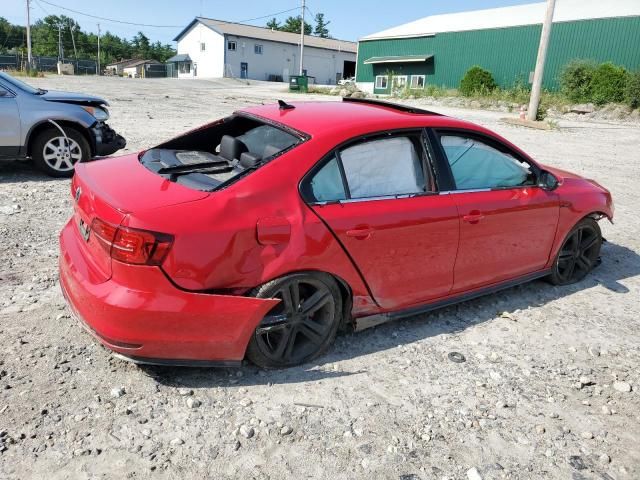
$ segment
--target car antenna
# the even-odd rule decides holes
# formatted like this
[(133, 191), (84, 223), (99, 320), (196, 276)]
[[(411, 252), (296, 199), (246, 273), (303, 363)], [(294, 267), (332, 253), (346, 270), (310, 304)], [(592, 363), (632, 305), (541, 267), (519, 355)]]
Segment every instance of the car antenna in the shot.
[(280, 111), (281, 110), (286, 110), (295, 109), (295, 106), (290, 104), (288, 104), (284, 101), (280, 99), (278, 101)]

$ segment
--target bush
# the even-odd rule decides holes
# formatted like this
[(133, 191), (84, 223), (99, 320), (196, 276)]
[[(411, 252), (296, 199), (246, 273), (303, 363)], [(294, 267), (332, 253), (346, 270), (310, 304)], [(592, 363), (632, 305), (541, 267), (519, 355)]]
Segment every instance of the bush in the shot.
[(621, 102), (624, 100), (625, 88), (627, 83), (628, 73), (623, 67), (617, 66), (610, 62), (599, 65), (594, 72), (590, 83), (591, 91), (591, 97), (594, 104), (601, 105), (612, 102)]
[(632, 108), (640, 108), (640, 71), (636, 72), (628, 75), (626, 88), (625, 89), (625, 102)]
[(591, 100), (591, 86), (594, 73), (597, 68), (596, 62), (585, 60), (574, 60), (565, 66), (561, 72), (560, 79), (561, 90), (571, 102), (586, 102)]
[(460, 92), (465, 96), (471, 96), (475, 94), (486, 94), (491, 92), (496, 89), (497, 86), (491, 73), (477, 65), (470, 68), (463, 77), (460, 83)]

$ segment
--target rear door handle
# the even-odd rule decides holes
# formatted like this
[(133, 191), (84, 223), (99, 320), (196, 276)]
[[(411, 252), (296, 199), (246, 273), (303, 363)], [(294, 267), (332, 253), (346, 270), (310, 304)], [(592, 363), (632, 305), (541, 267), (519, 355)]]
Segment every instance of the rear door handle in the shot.
[(366, 239), (370, 237), (373, 233), (375, 229), (368, 227), (364, 227), (360, 228), (357, 228), (349, 230), (346, 231), (346, 236), (361, 239)]
[(474, 224), (478, 223), (480, 220), (484, 219), (484, 215), (481, 212), (477, 211), (472, 211), (468, 214), (463, 216), (463, 220), (469, 223)]

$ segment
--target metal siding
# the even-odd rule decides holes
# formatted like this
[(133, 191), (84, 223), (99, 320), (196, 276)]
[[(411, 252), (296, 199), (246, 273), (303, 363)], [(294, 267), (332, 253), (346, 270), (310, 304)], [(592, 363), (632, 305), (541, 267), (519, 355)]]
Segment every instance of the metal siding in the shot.
[[(376, 56), (435, 54), (433, 71), (427, 73), (427, 84), (456, 88), (467, 69), (474, 65), (479, 65), (491, 71), (498, 84), (503, 87), (510, 87), (518, 80), (528, 82), (529, 72), (534, 69), (541, 29), (541, 25), (524, 26), (438, 34), (434, 36), (405, 39), (386, 39), (360, 42), (358, 46), (358, 82), (374, 82), (374, 66), (363, 64), (364, 60)], [(625, 17), (557, 23), (553, 26), (543, 85), (548, 89), (557, 89), (559, 73), (564, 65), (573, 59), (586, 58), (599, 62), (610, 61), (624, 66), (630, 70), (640, 70), (640, 17)]]

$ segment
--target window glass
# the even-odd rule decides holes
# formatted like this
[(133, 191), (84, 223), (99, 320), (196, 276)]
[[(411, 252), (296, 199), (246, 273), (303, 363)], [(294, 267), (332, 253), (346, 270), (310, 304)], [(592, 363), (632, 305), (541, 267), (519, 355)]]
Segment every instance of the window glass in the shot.
[(200, 45), (200, 49), (201, 51), (205, 51), (206, 49), (206, 45), (205, 43), (201, 43)]
[(405, 76), (394, 76), (393, 79), (393, 84), (395, 88), (404, 88), (406, 87), (407, 77)]
[(235, 137), (247, 146), (249, 152), (263, 158), (267, 158), (296, 144), (298, 140), (294, 135), (269, 125), (262, 125), (248, 131), (243, 134)]
[(262, 54), (263, 52), (263, 45), (257, 44), (255, 44), (254, 47), (254, 53), (257, 54)]
[(533, 183), (532, 173), (528, 164), (521, 162), (512, 156), (475, 139), (463, 136), (443, 135), (440, 140), (453, 174), (457, 189), (461, 190), (472, 189), (508, 187), (524, 185)]
[(425, 75), (412, 75), (411, 80), (411, 88), (414, 89), (424, 88), (425, 79)]
[(388, 80), (387, 76), (377, 76), (376, 79), (375, 84), (375, 88), (380, 89), (386, 89)]
[(412, 140), (407, 137), (393, 137), (364, 142), (342, 150), (340, 154), (351, 198), (361, 198), (419, 193), (424, 191), (424, 176), (421, 159)]
[(313, 177), (310, 182), (310, 190), (312, 195), (316, 201), (334, 201), (347, 199), (341, 175), (336, 157), (334, 155)]
[(233, 51), (237, 50), (236, 49), (236, 42), (234, 41), (229, 41), (228, 44), (228, 50)]

